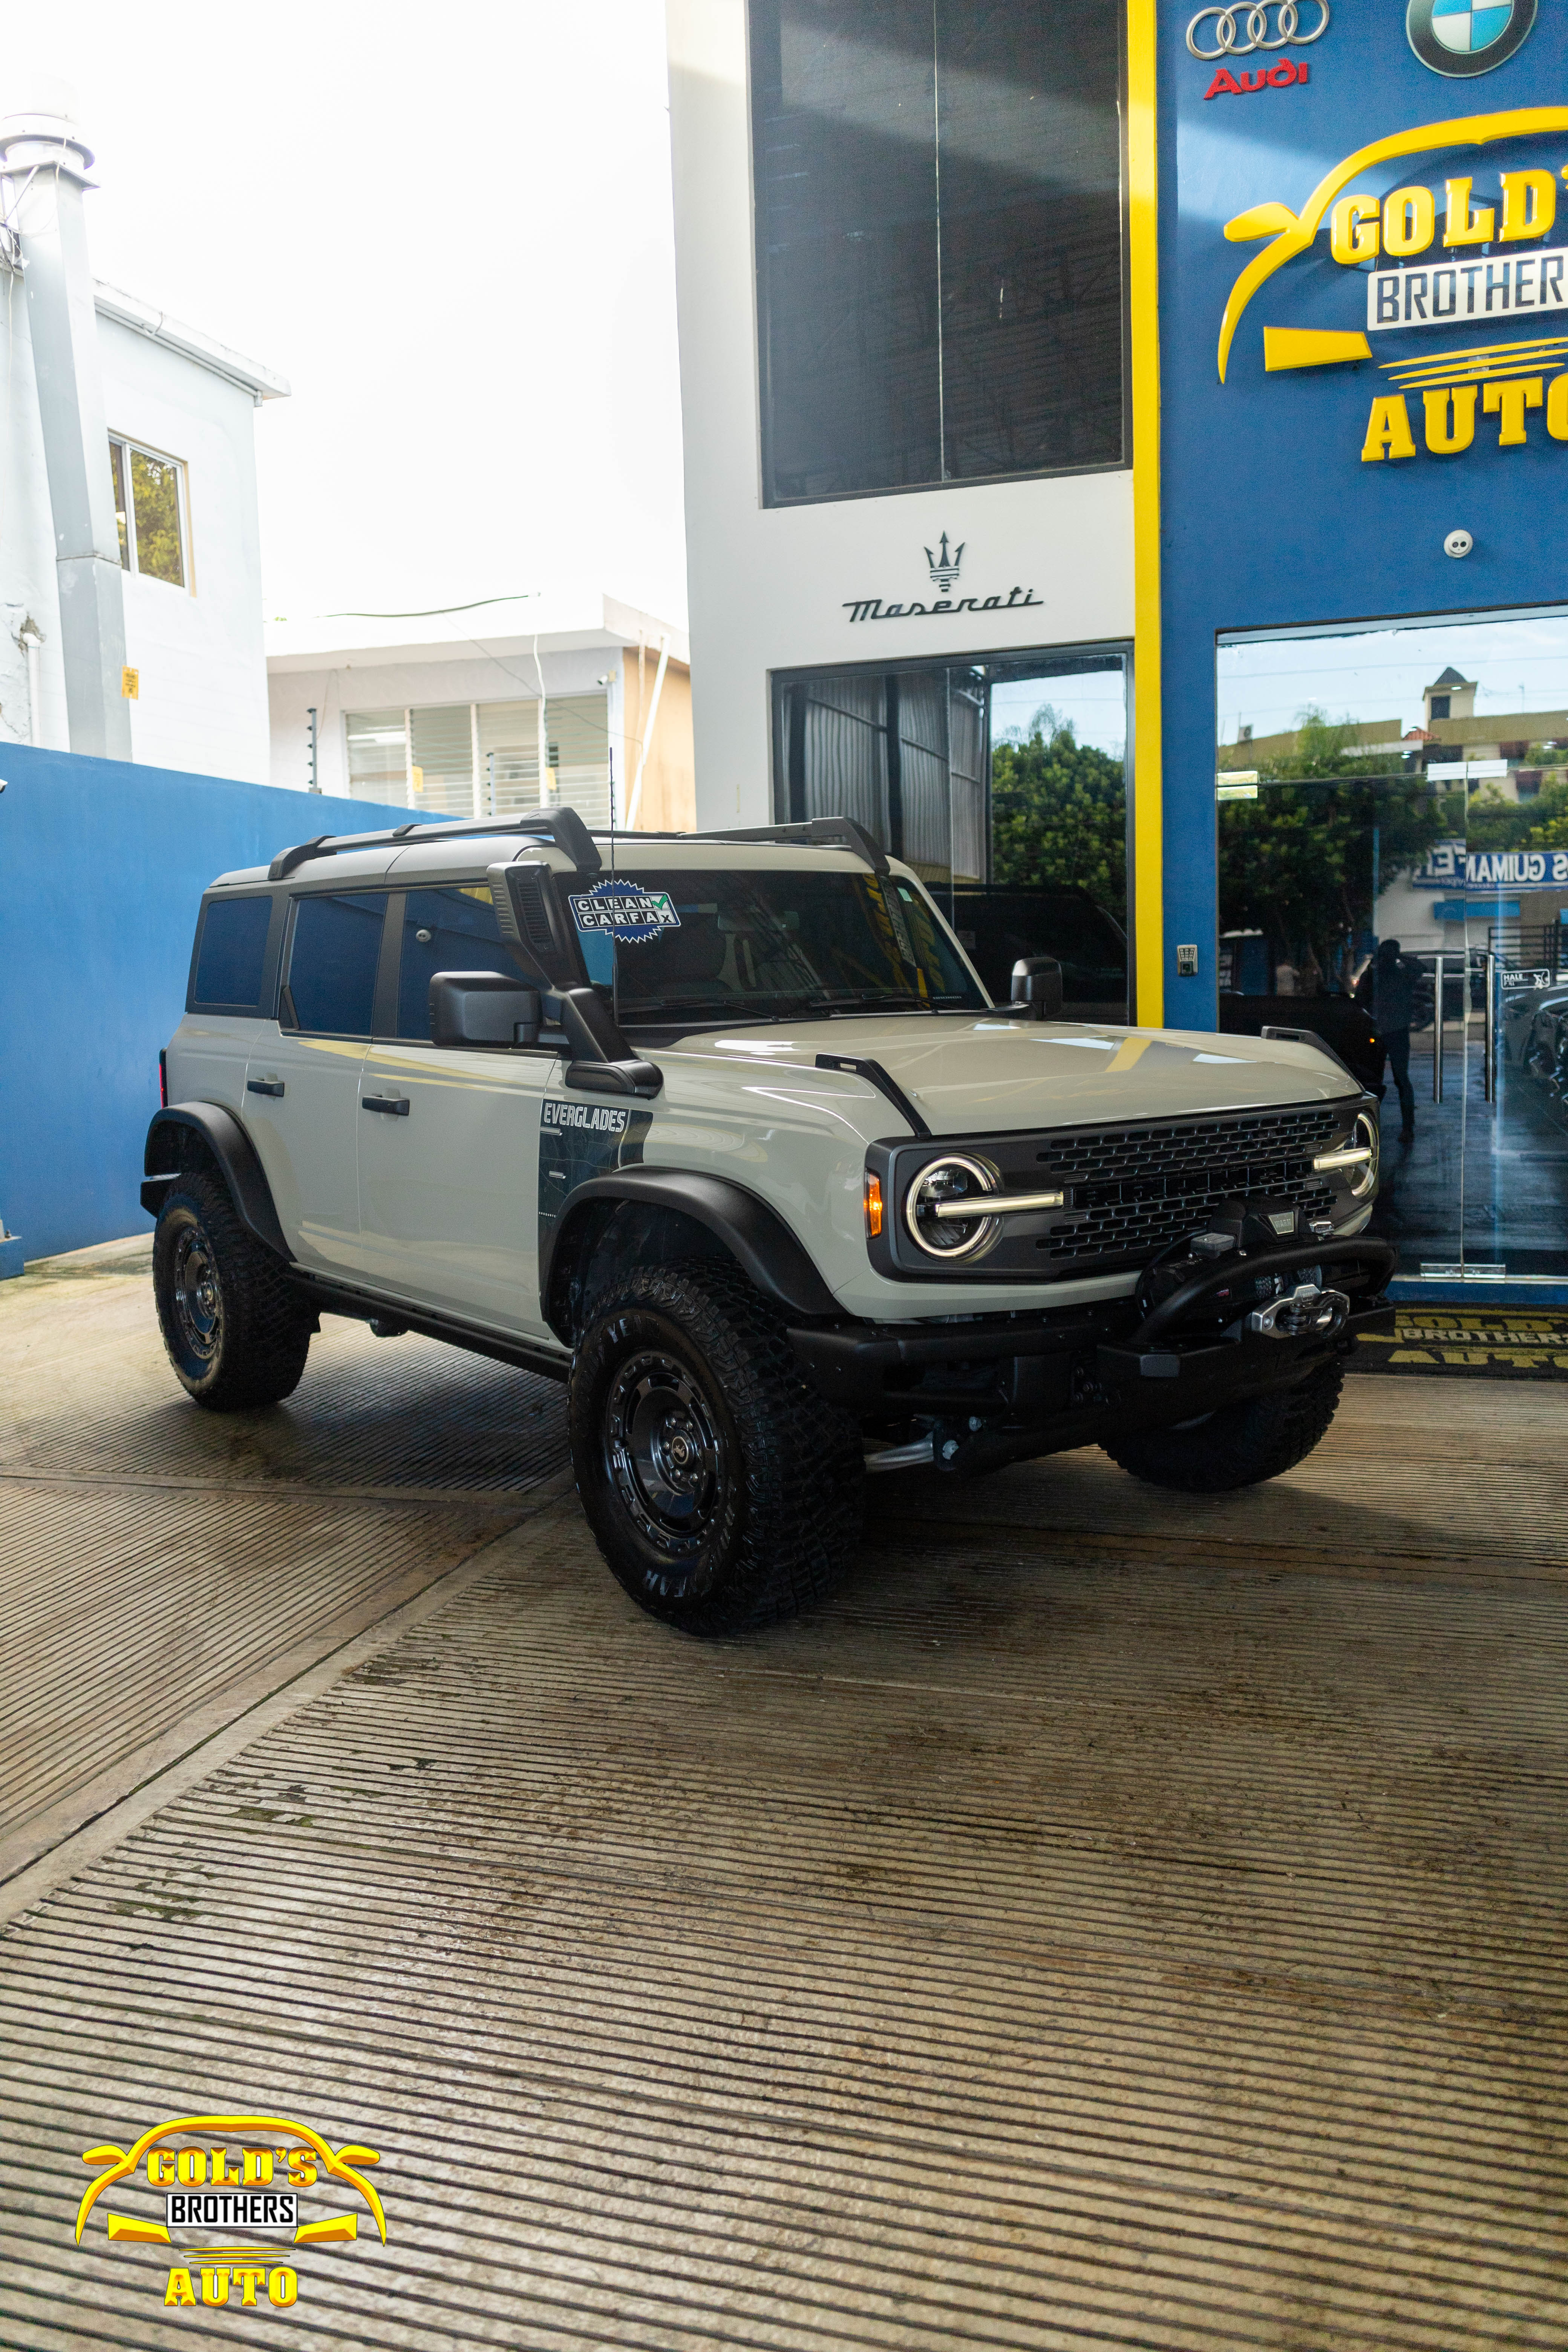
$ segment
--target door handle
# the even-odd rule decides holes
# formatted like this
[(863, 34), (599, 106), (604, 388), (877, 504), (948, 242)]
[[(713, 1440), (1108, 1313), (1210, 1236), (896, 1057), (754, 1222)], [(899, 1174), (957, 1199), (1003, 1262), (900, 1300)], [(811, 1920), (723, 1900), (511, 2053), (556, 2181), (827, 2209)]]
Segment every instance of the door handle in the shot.
[(409, 1115), (411, 1106), (407, 1098), (381, 1096), (362, 1096), (362, 1107), (364, 1110), (387, 1115), (402, 1117)]
[(285, 1082), (276, 1078), (249, 1078), (247, 1082), (247, 1091), (259, 1095), (281, 1099), (285, 1093)]

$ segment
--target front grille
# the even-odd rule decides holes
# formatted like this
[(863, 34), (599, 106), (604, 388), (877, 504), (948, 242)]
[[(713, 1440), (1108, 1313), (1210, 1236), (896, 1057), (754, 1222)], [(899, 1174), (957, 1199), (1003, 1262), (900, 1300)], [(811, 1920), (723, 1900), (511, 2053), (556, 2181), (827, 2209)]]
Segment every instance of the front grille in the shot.
[(1326, 1213), (1335, 1200), (1331, 1183), (1312, 1171), (1313, 1155), (1327, 1149), (1345, 1122), (1345, 1105), (1331, 1105), (1084, 1132), (1052, 1138), (1035, 1153), (1041, 1175), (1063, 1181), (1074, 1217), (1035, 1244), (1049, 1261), (1081, 1266), (1129, 1260), (1142, 1263), (1163, 1247), (1195, 1231), (1233, 1194), (1266, 1193)]

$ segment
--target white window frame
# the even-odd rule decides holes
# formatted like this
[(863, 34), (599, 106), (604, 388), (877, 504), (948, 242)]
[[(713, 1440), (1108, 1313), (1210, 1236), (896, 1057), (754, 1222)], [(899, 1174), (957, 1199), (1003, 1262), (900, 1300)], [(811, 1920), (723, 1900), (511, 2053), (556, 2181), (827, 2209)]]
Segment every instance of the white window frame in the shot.
[[(126, 502), (126, 556), (121, 568), (138, 577), (152, 580), (160, 587), (193, 596), (195, 593), (191, 524), (188, 465), (185, 461), (142, 440), (110, 427), (107, 439), (123, 452)], [(156, 574), (142, 573), (138, 563), (134, 499), (130, 461), (134, 453), (174, 468), (184, 580), (180, 584), (160, 580)]]

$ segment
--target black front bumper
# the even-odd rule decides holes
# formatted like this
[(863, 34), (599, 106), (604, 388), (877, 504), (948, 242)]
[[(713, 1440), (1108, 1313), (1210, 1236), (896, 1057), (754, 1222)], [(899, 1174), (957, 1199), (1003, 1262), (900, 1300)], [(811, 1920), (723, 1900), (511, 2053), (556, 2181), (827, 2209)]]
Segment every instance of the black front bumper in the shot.
[[(1143, 1314), (1131, 1298), (1089, 1309), (988, 1316), (939, 1323), (801, 1325), (788, 1334), (803, 1371), (824, 1398), (883, 1428), (925, 1421), (961, 1432), (959, 1468), (1091, 1443), (1105, 1429), (1154, 1426), (1190, 1419), (1224, 1404), (1298, 1382), (1363, 1335), (1393, 1331), (1394, 1309), (1383, 1294), (1397, 1260), (1388, 1244), (1363, 1236), (1352, 1241), (1304, 1244), (1223, 1264)], [(1326, 1290), (1343, 1285), (1351, 1312), (1335, 1329), (1280, 1337), (1249, 1329), (1247, 1310), (1279, 1276), (1286, 1286), (1312, 1274)]]

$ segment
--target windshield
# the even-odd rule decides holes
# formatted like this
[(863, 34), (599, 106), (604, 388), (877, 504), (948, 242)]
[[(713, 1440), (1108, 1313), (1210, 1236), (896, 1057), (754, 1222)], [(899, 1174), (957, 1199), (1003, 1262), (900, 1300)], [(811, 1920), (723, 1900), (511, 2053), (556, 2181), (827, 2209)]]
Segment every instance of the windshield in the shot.
[(898, 877), (789, 869), (726, 872), (670, 870), (604, 879), (569, 900), (589, 976), (597, 984), (616, 986), (622, 1023), (712, 1017), (742, 1019), (840, 1011), (982, 1010), (985, 1001), (919, 889)]

